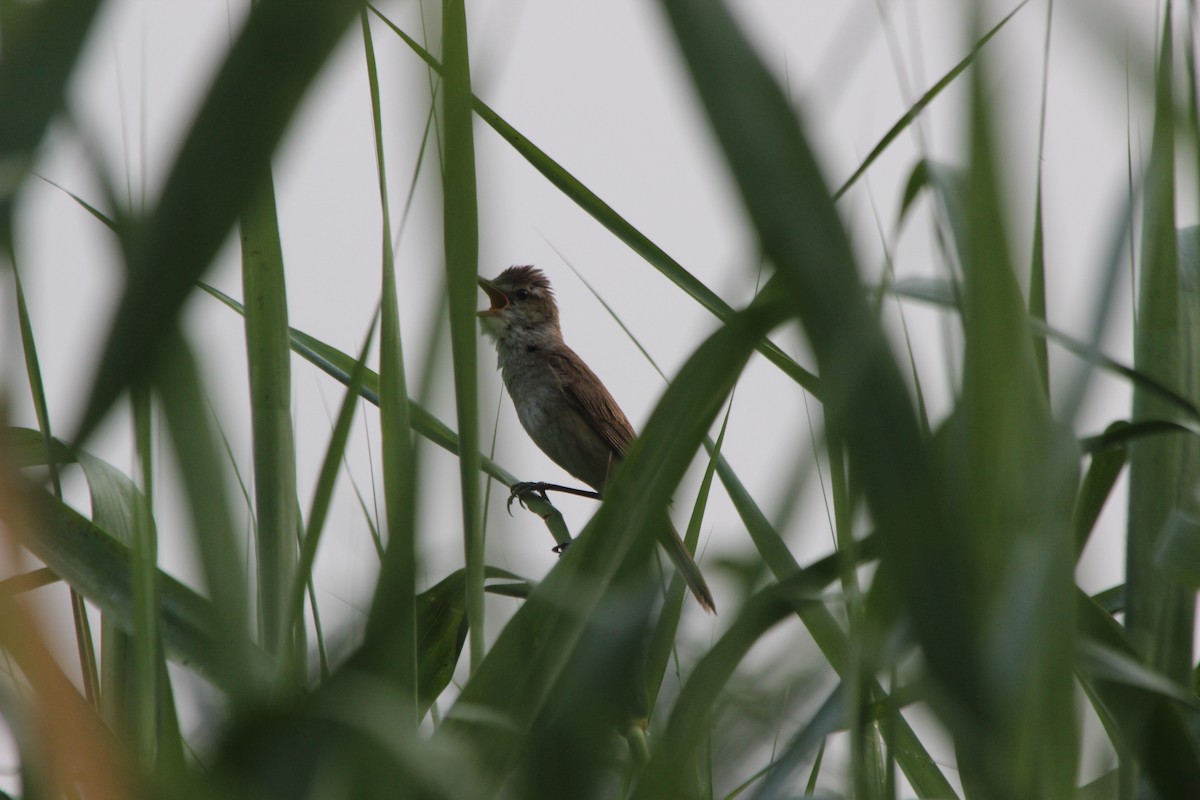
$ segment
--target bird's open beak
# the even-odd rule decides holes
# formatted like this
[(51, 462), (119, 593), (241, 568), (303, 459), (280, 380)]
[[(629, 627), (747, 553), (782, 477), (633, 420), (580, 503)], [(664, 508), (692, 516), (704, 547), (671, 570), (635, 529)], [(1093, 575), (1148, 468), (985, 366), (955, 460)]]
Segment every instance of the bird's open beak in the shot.
[(491, 304), (489, 308), (477, 312), (477, 316), (483, 316), (498, 313), (508, 306), (510, 301), (506, 295), (498, 289), (489, 281), (481, 277), (477, 279), (479, 285), (487, 295)]

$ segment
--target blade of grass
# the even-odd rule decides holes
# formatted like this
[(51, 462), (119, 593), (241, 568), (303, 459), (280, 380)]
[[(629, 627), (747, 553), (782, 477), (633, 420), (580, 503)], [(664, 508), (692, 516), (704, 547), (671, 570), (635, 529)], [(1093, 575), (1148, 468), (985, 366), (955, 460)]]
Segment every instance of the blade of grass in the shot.
[[(1177, 681), (1187, 681), (1191, 670), (1194, 606), (1194, 595), (1165, 579), (1153, 560), (1165, 522), (1177, 504), (1192, 505), (1189, 496), (1195, 481), (1184, 473), (1182, 442), (1176, 437), (1158, 437), (1138, 440), (1130, 446), (1129, 508), (1126, 547), (1126, 623), (1132, 639), (1151, 665)], [(1174, 152), (1172, 15), (1169, 3), (1163, 19), (1155, 97), (1155, 119), (1144, 191), (1138, 309), (1134, 334), (1134, 367), (1182, 394), (1189, 390), (1187, 356), (1189, 345), (1180, 306), (1180, 282), (1175, 223), (1175, 159)], [(1135, 386), (1133, 405), (1135, 420), (1169, 416), (1160, 398)]]
[[(644, 732), (641, 726), (645, 717), (644, 648), (657, 589), (648, 560), (630, 571), (618, 571), (611, 588), (584, 620), (581, 635), (538, 714), (531, 721), (517, 772), (508, 781), (523, 788), (527, 797), (598, 797), (611, 783), (610, 766), (595, 755), (611, 745), (614, 731), (624, 734), (631, 750), (630, 765), (637, 765), (645, 756)], [(697, 797), (683, 784), (677, 788), (677, 796)], [(556, 757), (548, 761), (541, 755), (553, 751)]]
[(827, 742), (824, 739), (819, 746), (809, 778), (806, 784), (805, 796), (815, 795), (816, 789), (816, 785), (820, 772)]
[[(136, 633), (130, 550), (105, 531), (49, 494), (27, 487), (28, 501), (42, 523), (22, 539), (22, 543), (60, 577), (76, 588), (124, 631), (131, 634)], [(160, 570), (157, 574), (161, 603), (159, 623), (166, 654), (220, 685), (224, 644), (218, 646), (215, 632), (220, 628), (213, 604)], [(249, 661), (252, 672), (260, 678), (266, 678), (266, 661), (261, 652), (253, 651)], [(222, 632), (220, 642), (233, 641), (227, 632)], [(249, 651), (248, 639), (242, 645)]]
[(179, 334), (174, 334), (168, 350), (170, 357), (161, 359), (155, 378), (155, 390), (160, 400), (164, 418), (182, 476), (202, 570), (226, 644), (216, 652), (218, 684), (229, 693), (234, 707), (256, 704), (263, 699), (263, 687), (250, 667), (247, 627), (250, 617), (244, 566), (237, 555), (242, 549), (237, 541), (225, 483), (225, 469), (216, 445), (208, 408), (203, 399), (202, 382), (190, 348)]
[[(457, 570), (418, 597), (420, 681), (419, 714), (423, 717), (450, 683), (467, 636), (468, 622), (466, 611), (465, 570)], [(509, 572), (493, 567), (486, 567), (486, 578), (519, 581), (506, 586), (514, 592), (511, 596), (520, 596), (517, 586), (528, 586), (528, 582)]]
[(54, 583), (61, 580), (55, 572), (46, 566), (15, 575), (0, 581), (0, 593), (7, 595), (15, 595), (31, 591)]
[(1023, 0), (985, 34), (978, 38), (969, 53), (940, 79), (895, 123), (872, 149), (863, 161), (831, 196), (835, 202), (843, 196), (887, 149), (898, 136), (903, 133), (934, 99), (957, 79), (973, 63), (984, 46), (1027, 4), (1029, 0)]
[(364, 648), (369, 668), (391, 680), (402, 702), (397, 714), (405, 728), (417, 726), (418, 670), (416, 644), (416, 501), (416, 460), (412, 440), (409, 405), (400, 324), (380, 112), (379, 89), (372, 41), (366, 12), (360, 14), (370, 88), (382, 214), (381, 247), (381, 280), (379, 397), (384, 495), (388, 539), (368, 620)]
[[(1076, 559), (1081, 556), (1098, 518), (1127, 462), (1128, 448), (1123, 444), (1117, 444), (1094, 453), (1076, 498), (1072, 525), (1074, 532)], [(1115, 433), (1123, 427), (1127, 427), (1129, 423), (1117, 422), (1109, 426), (1105, 433)]]
[(780, 272), (770, 281), (787, 285), (781, 294), (794, 304), (821, 366), (827, 424), (846, 442), (851, 461), (878, 528), (882, 555), (902, 578), (902, 597), (931, 671), (953, 683), (964, 643), (970, 639), (972, 620), (945, 597), (966, 598), (971, 591), (966, 574), (951, 566), (965, 563), (967, 556), (937, 492), (933, 470), (905, 384), (862, 294), (851, 252), (816, 163), (785, 97), (756, 58), (721, 3), (665, 0), (663, 4), (697, 88), (730, 165), (765, 253)]
[(58, 183), (41, 175), (36, 175), (39, 179), (62, 192), (68, 196), (85, 211), (106, 227), (112, 232), (119, 235), (121, 228), (117, 222), (94, 205), (90, 203), (77, 194), (67, 189)]
[[(1073, 471), (1066, 434), (1047, 426), (1045, 373), (1038, 377), (1043, 402), (1036, 402), (1028, 390), (1038, 362), (1035, 352), (1026, 353), (1016, 340), (1029, 339), (1028, 327), (1005, 251), (1001, 210), (998, 205), (985, 105), (975, 77), (972, 173), (932, 164), (915, 171), (906, 191), (906, 207), (919, 186), (927, 183), (937, 191), (950, 218), (954, 244), (967, 281), (942, 300), (958, 306), (962, 295), (962, 316), (967, 339), (964, 373), (964, 399), (943, 451), (961, 461), (944, 471), (961, 486), (955, 490), (965, 501), (971, 523), (980, 595), (1004, 590), (987, 577), (1014, 573), (1010, 559), (1021, 558), (1019, 549), (1001, 552), (1012, 537), (993, 530), (1005, 518), (1029, 518), (1017, 528), (1043, 538), (1045, 551), (1054, 554), (1056, 578), (1043, 571), (1040, 591), (1030, 584), (1009, 590), (1022, 593), (1021, 601), (1069, 607), (1063, 591), (1070, 583), (1062, 549), (1063, 509), (1055, 499), (1074, 495), (1063, 483)], [(991, 788), (1012, 775), (1056, 784), (1058, 789), (1010, 786), (1006, 793), (1063, 792), (1073, 775), (1061, 763), (1074, 760), (1068, 753), (1054, 759), (1049, 752), (1002, 753), (1006, 745), (966, 736), (978, 759), (960, 752), (960, 759), (978, 762), (964, 767), (968, 772), (993, 770), (991, 777), (977, 774), (971, 779)], [(1023, 643), (1033, 651), (1010, 662), (1032, 668), (1030, 655), (1053, 662), (1054, 668), (1037, 668), (1040, 679), (1057, 674), (1059, 689), (1044, 688), (1047, 695), (1060, 699), (1067, 694), (1069, 652), (1061, 636), (1029, 624), (1017, 637), (998, 620), (979, 621), (979, 631), (995, 630), (1007, 643), (986, 645), (988, 654)], [(1009, 722), (982, 723), (982, 730), (1000, 734), (1009, 724), (1008, 745), (1019, 748), (1029, 734), (1017, 731), (1024, 725), (1045, 735), (1044, 724), (1012, 715), (1014, 709), (1045, 709), (1041, 703), (998, 697), (990, 699), (991, 711)], [(1046, 723), (1051, 726), (1069, 719), (1069, 710), (1059, 708)], [(977, 683), (978, 690), (1004, 689), (1003, 682), (984, 679)], [(1076, 736), (1069, 730), (1051, 737), (1057, 744), (1068, 745)], [(984, 600), (974, 613), (982, 613), (989, 606), (1008, 608), (1010, 604)], [(1044, 323), (1034, 319), (1034, 341), (1044, 340)], [(1069, 620), (1069, 615), (1044, 610), (1042, 619)], [(983, 654), (979, 666), (997, 663), (992, 655)], [(1033, 408), (1004, 418), (1022, 403)], [(1037, 682), (1021, 681), (1026, 690), (1038, 691)], [(1039, 573), (1024, 571), (1026, 585)], [(1004, 462), (1022, 448), (1025, 455)], [(1043, 759), (1039, 766), (1023, 759)], [(1033, 479), (1022, 487), (1021, 478)]]
[[(13, 276), (18, 322), (31, 397), (39, 427), (43, 433), (48, 456), (52, 437), (50, 417), (32, 325), (27, 306), (15, 253), (10, 249), (8, 253)], [(86, 698), (93, 707), (98, 709), (100, 702), (100, 678), (90, 624), (82, 597), (73, 588), (69, 591), (77, 650)], [(56, 495), (61, 499), (62, 491), (56, 464), (53, 459), (48, 458), (51, 480)]]
[(466, 14), (464, 0), (443, 0), (442, 9), (444, 74), (443, 108), (444, 130), (444, 245), (453, 368), (460, 449), (461, 498), (466, 566), (467, 615), (470, 627), (470, 660), (472, 672), (483, 662), (486, 644), (483, 613), (484, 547), (479, 479), (480, 449), (478, 414), (476, 306), (478, 267), (478, 225), (471, 85)]
[[(1200, 155), (1200, 68), (1197, 64), (1197, 54), (1195, 46), (1185, 48), (1185, 62), (1188, 85), (1188, 96), (1187, 115), (1188, 131), (1193, 149), (1193, 166), (1196, 171), (1196, 177), (1200, 178), (1200, 160), (1196, 160)], [(1189, 6), (1186, 41), (1195, 42), (1200, 31), (1197, 27), (1198, 10), (1194, 1)], [(1191, 259), (1200, 266), (1200, 252), (1193, 249)], [(1197, 228), (1191, 228), (1193, 242), (1199, 245)], [(1194, 186), (1200, 194), (1200, 182)]]
[(975, 628), (958, 641), (960, 661), (956, 674), (934, 674), (973, 717), (954, 731), (965, 792), (981, 786), (996, 796), (1066, 796), (1074, 786), (1079, 736), (1071, 698), (1074, 638), (1074, 543), (1070, 534), (1071, 503), (1077, 492), (1079, 454), (1072, 431), (1053, 420), (1029, 332), (1028, 316), (1009, 252), (991, 109), (986, 97), (987, 72), (979, 65), (971, 72), (970, 168), (966, 191), (966, 240), (957, 247), (963, 256), (964, 347), (962, 397), (945, 432), (945, 483), (949, 501), (962, 508), (967, 525), (958, 535), (967, 547), (966, 560), (946, 567), (966, 569), (972, 585), (954, 600)]
[[(648, 678), (648, 708), (653, 713), (674, 646), (685, 599), (688, 591), (683, 577), (677, 571), (672, 577), (664, 602), (663, 608), (649, 644), (646, 671)], [(727, 407), (717, 439), (710, 449), (710, 458), (701, 482), (685, 534), (684, 540), (688, 550), (694, 554), (698, 551), (700, 532), (712, 485), (732, 408), (732, 401)]]
[(279, 689), (289, 692), (305, 682), (303, 651), (297, 647), (296, 632), (288, 612), (288, 593), (296, 574), (297, 552), (295, 537), (298, 526), (294, 429), (291, 414), (291, 381), (286, 284), (271, 170), (260, 172), (258, 187), (239, 219), (242, 254), (242, 276), (246, 313), (244, 317), (249, 381), (254, 473), (260, 640), (269, 653), (279, 658)]
[[(174, 705), (171, 687), (167, 681), (157, 606), (159, 589), (155, 564), (143, 565), (145, 540), (156, 540), (157, 535), (147, 499), (126, 476), (107, 463), (81, 450), (76, 457), (85, 474), (91, 499), (93, 519), (96, 525), (129, 549), (132, 624), (123, 629), (119, 623), (105, 616), (103, 637), (106, 692), (103, 697), (106, 720), (111, 719), (145, 764), (155, 764), (160, 747), (164, 754), (175, 753), (181, 745), (177, 724), (171, 724), (174, 714), (160, 714), (160, 703)], [(164, 755), (164, 765), (174, 756)]]
[(154, 487), (154, 444), (152, 394), (149, 386), (139, 385), (131, 391), (134, 438), (144, 503), (134, 521), (131, 555), (134, 620), (134, 680), (138, 689), (138, 706), (135, 711), (138, 736), (137, 745), (139, 754), (154, 753), (154, 763), (160, 775), (179, 775), (185, 766), (184, 747), (169, 674), (165, 662), (167, 651), (163, 638), (163, 624), (160, 618), (162, 591), (158, 570), (158, 537), (153, 515)]
[[(844, 448), (835, 431), (827, 431), (825, 448), (828, 459), (836, 551), (841, 557), (840, 587), (845, 600), (847, 647), (847, 669), (841, 684), (841, 704), (847, 708), (851, 752), (850, 769), (855, 794), (862, 797), (881, 796), (878, 764), (882, 764), (881, 742), (867, 713), (867, 706), (872, 697), (876, 643), (867, 633), (867, 615), (857, 568), (858, 562), (856, 555), (859, 545), (854, 535), (853, 518), (857, 497), (849, 487)], [(792, 743), (798, 760), (807, 747), (802, 735)], [(820, 471), (819, 459), (814, 458)]]
[(774, 762), (764, 781), (760, 783), (751, 800), (762, 800), (779, 796), (785, 792), (795, 772), (811, 753), (821, 747), (828, 736), (843, 727), (850, 709), (846, 697), (845, 683), (841, 682), (829, 694), (813, 716), (794, 736)]
[(457, 570), (419, 596), (417, 602), (419, 625), (418, 629), (419, 675), (418, 715), (423, 718), (450, 682), (467, 636), (465, 571)]
[(363, 381), (367, 370), (366, 363), (374, 337), (377, 315), (369, 328), (361, 349), (358, 361), (353, 371), (328, 444), (312, 497), (307, 526), (302, 538), (300, 558), (290, 595), (291, 618), (289, 627), (301, 624), (303, 620), (303, 599), (306, 583), (311, 580), (317, 552), (345, 449)]
[[(1185, 385), (1195, 395), (1200, 395), (1200, 225), (1177, 231), (1177, 253), (1181, 294), (1180, 302), (1185, 339), (1183, 346), (1186, 360), (1185, 369)], [(1182, 486), (1189, 486), (1200, 473), (1200, 446), (1195, 435), (1179, 437), (1182, 453)], [(1172, 558), (1163, 561), (1164, 552), (1172, 542), (1172, 529), (1169, 527), (1160, 534), (1160, 547), (1156, 557), (1159, 566), (1176, 577), (1176, 582), (1193, 590), (1197, 587), (1192, 574), (1187, 581), (1179, 581), (1179, 572), (1191, 569), (1186, 562)], [(1168, 522), (1184, 518), (1193, 520), (1200, 516), (1200, 503), (1184, 488), (1179, 506), (1168, 518)], [(1200, 101), (1192, 97), (1193, 104)]]
[[(1029, 283), (1029, 314), (1032, 319), (1046, 323), (1046, 299), (1043, 198), (1043, 166), (1045, 146), (1046, 117), (1053, 6), (1053, 0), (1048, 0), (1047, 5), (1044, 43), (1037, 162), (1037, 173), (1035, 184), (1034, 228)], [(1034, 353), (1047, 399), (1050, 399), (1050, 386), (1048, 354), (1045, 340), (1035, 337), (1033, 341)]]

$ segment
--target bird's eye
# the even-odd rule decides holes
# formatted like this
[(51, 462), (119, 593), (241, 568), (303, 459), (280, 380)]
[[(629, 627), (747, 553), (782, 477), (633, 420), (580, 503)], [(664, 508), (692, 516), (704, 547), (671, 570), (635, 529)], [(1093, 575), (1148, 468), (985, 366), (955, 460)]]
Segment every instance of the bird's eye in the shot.
[(516, 293), (516, 298), (521, 301), (527, 300), (530, 296), (530, 292), (525, 289), (519, 289)]

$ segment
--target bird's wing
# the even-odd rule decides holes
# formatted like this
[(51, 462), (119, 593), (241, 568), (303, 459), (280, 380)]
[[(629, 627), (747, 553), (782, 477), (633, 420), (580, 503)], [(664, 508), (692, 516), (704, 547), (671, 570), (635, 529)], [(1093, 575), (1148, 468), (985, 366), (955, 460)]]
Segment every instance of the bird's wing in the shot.
[(598, 378), (574, 352), (569, 350), (564, 353), (552, 353), (549, 360), (553, 371), (570, 403), (578, 409), (583, 417), (618, 457), (624, 455), (635, 437), (635, 433), (632, 426), (616, 402)]
[[(617, 457), (624, 455), (635, 436), (632, 426), (608, 391), (594, 374), (576, 354), (569, 350), (550, 354), (549, 363), (568, 400), (606, 443)], [(707, 612), (715, 614), (715, 602), (703, 576), (690, 551), (664, 513), (664, 524), (659, 534), (660, 541), (699, 603)]]

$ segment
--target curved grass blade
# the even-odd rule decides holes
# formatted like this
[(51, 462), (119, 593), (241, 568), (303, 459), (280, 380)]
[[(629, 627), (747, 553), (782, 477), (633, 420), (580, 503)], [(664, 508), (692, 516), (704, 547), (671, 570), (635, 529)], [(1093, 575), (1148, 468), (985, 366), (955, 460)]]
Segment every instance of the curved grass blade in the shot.
[(985, 45), (1027, 4), (1029, 0), (1022, 0), (992, 28), (978, 39), (968, 54), (940, 79), (895, 123), (872, 149), (863, 161), (833, 194), (832, 199), (836, 202), (846, 193), (892, 143), (924, 110), (937, 96), (964, 72), (976, 58)]
[[(134, 635), (136, 629), (129, 549), (89, 520), (43, 491), (30, 487), (26, 490), (31, 506), (38, 514), (42, 525), (32, 528), (21, 541), (58, 576), (77, 589), (125, 632)], [(161, 604), (160, 628), (166, 655), (220, 685), (222, 672), (220, 647), (216, 645), (217, 618), (211, 603), (161, 570), (158, 574)], [(267, 661), (260, 652), (249, 659), (250, 666), (261, 679), (267, 676)], [(221, 642), (229, 642), (227, 632), (222, 634)]]
[(59, 183), (40, 175), (36, 175), (41, 180), (70, 197), (80, 207), (114, 233), (121, 233), (118, 223), (98, 208), (84, 199), (79, 195), (67, 189)]
[(418, 639), (418, 719), (423, 718), (436, 700), (449, 684), (466, 638), (469, 625), (466, 610), (465, 574), (463, 570), (457, 570), (417, 597)]
[[(417, 597), (419, 673), (418, 714), (422, 718), (450, 683), (468, 633), (469, 621), (467, 611), (466, 577), (464, 569), (455, 571)], [(528, 591), (528, 582), (509, 572), (493, 567), (485, 567), (486, 578), (507, 580), (516, 582), (501, 585), (503, 595), (524, 597)], [(488, 586), (489, 591), (494, 591), (497, 586)]]
[(845, 682), (840, 682), (824, 701), (810, 720), (791, 739), (771, 766), (766, 777), (752, 796), (752, 800), (765, 800), (781, 796), (786, 792), (793, 774), (810, 754), (822, 746), (827, 737), (843, 727), (849, 710)]
[(941, 207), (949, 223), (958, 264), (962, 263), (966, 255), (961, 248), (969, 242), (967, 234), (967, 220), (965, 212), (969, 186), (969, 176), (964, 168), (923, 159), (916, 164), (905, 186), (898, 222), (903, 222), (922, 189), (929, 188), (941, 203)]
[[(1109, 497), (1114, 486), (1127, 461), (1128, 448), (1123, 444), (1115, 444), (1095, 451), (1076, 497), (1072, 518), (1072, 526), (1074, 533), (1076, 561), (1081, 556), (1102, 510)], [(1118, 421), (1109, 426), (1105, 434), (1116, 433), (1129, 424)]]
[[(474, 111), (536, 169), (555, 186), (661, 273), (720, 320), (727, 321), (734, 311), (729, 305), (560, 165), (504, 120), (478, 98), (473, 98)], [(819, 378), (801, 367), (774, 344), (765, 339), (756, 346), (764, 356), (814, 396), (820, 393)], [(436, 72), (443, 74), (443, 65), (372, 5), (371, 10), (424, 61)]]

